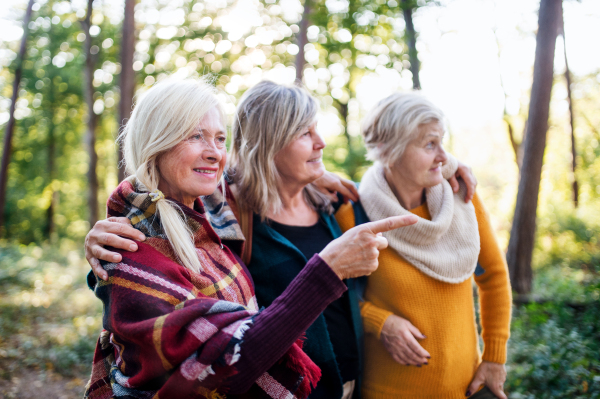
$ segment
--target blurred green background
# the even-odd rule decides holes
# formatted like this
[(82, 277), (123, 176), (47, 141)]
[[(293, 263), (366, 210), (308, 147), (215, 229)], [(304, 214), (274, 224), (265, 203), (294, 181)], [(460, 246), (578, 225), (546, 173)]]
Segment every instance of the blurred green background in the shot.
[[(297, 56), (300, 51), (303, 83), (321, 102), (319, 129), (328, 144), (323, 158), (328, 169), (358, 181), (368, 166), (359, 132), (361, 118), (380, 99), (397, 90), (411, 90), (418, 70), (422, 90), (448, 114), (447, 149), (473, 168), (479, 180), (478, 190), (489, 209), (502, 247), (508, 244), (519, 176), (519, 145), (527, 118), (531, 85), (539, 2), (531, 0), (483, 1), (383, 1), (329, 0), (306, 3), (296, 0), (139, 0), (135, 9), (135, 49), (133, 66), (138, 94), (170, 74), (196, 76), (212, 73), (231, 117), (241, 93), (263, 78), (291, 84), (296, 76)], [(116, 137), (119, 131), (120, 49), (123, 14), (123, 0), (94, 0), (90, 32), (95, 65), (92, 78), (93, 106), (89, 110), (84, 99), (85, 38), (80, 21), (85, 18), (87, 1), (38, 0), (34, 4), (15, 115), (16, 121), (8, 176), (5, 223), (0, 236), (0, 398), (80, 397), (90, 372), (93, 350), (101, 325), (101, 305), (84, 283), (89, 268), (82, 253), (83, 240), (90, 227), (88, 170), (90, 158), (85, 146), (86, 120), (92, 112), (98, 119), (96, 139), (99, 215), (103, 219), (105, 199), (118, 183)], [(510, 398), (600, 398), (600, 158), (600, 56), (591, 43), (600, 35), (600, 6), (595, 0), (563, 1), (566, 40), (558, 38), (548, 136), (537, 211), (538, 222), (533, 261), (533, 290), (527, 301), (515, 301), (506, 388)], [(9, 0), (0, 13), (0, 126), (5, 127), (8, 117), (26, 0)], [(566, 53), (571, 67), (576, 169), (573, 173), (568, 93), (564, 75)], [(416, 47), (411, 47), (405, 10), (411, 10), (417, 34)], [(572, 200), (572, 183), (576, 178), (579, 190), (577, 207)], [(305, 29), (307, 44), (300, 50), (298, 33)], [(306, 4), (310, 5), (307, 25), (303, 25)]]

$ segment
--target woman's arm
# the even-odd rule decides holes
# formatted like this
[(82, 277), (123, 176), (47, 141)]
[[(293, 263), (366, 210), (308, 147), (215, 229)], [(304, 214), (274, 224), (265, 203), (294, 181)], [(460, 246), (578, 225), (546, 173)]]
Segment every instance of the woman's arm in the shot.
[[(178, 389), (182, 392), (198, 389), (198, 385), (212, 390), (230, 386), (230, 392), (242, 393), (248, 390), (257, 379), (279, 361), (321, 313), (328, 304), (342, 295), (346, 287), (333, 270), (316, 254), (279, 298), (270, 306), (257, 315), (240, 305), (193, 293), (198, 291), (189, 283), (188, 271), (142, 243), (137, 253), (122, 253), (123, 262), (104, 265), (109, 275), (108, 282), (99, 281), (95, 292), (105, 305), (104, 327), (113, 334), (113, 343), (119, 347), (118, 363), (132, 388), (144, 390), (151, 382), (168, 375), (167, 381), (159, 390), (160, 396), (169, 397)], [(231, 343), (234, 338), (240, 339), (239, 359)], [(206, 380), (197, 378), (208, 366), (212, 367)]]
[(367, 334), (372, 334), (382, 341), (383, 345), (395, 361), (404, 365), (412, 365), (416, 366), (427, 365), (431, 355), (421, 346), (417, 340), (426, 338), (410, 321), (401, 317), (395, 315), (391, 312), (380, 308), (368, 301), (365, 301), (360, 304), (363, 321), (363, 325)]
[(504, 255), (497, 242), (489, 216), (480, 198), (474, 194), (473, 202), (479, 227), (481, 247), (478, 262), (485, 271), (475, 278), (479, 291), (481, 315), (482, 337), (484, 342), (483, 361), (476, 372), (467, 394), (475, 393), (481, 384), (485, 384), (497, 397), (504, 399), (507, 398), (502, 390), (506, 377), (506, 373), (504, 365), (506, 361), (506, 347), (510, 332), (510, 324), (512, 301), (510, 283), (507, 266)]
[(329, 304), (341, 296), (346, 289), (345, 285), (319, 255), (315, 255), (286, 289), (273, 303), (254, 318), (253, 326), (246, 332), (241, 348), (241, 356), (236, 366), (238, 373), (228, 379), (227, 384), (230, 388), (229, 392), (233, 394), (246, 392), (261, 374), (273, 365), (317, 318)]
[(508, 269), (503, 251), (499, 246), (494, 233), (489, 216), (479, 196), (475, 194), (473, 201), (478, 222), (481, 246), (479, 258), (479, 263), (484, 270), (479, 276), (475, 276), (475, 281), (478, 286), (480, 299), (481, 311), (482, 337), (485, 344), (483, 355), (483, 360), (498, 363), (506, 363), (506, 346), (510, 333), (510, 325), (512, 302), (511, 290)]

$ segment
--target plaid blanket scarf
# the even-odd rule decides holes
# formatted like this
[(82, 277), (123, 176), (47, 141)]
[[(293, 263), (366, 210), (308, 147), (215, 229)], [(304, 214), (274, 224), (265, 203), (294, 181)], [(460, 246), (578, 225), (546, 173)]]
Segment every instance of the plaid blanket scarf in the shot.
[[(163, 231), (153, 203), (147, 192), (140, 192), (133, 177), (120, 184), (108, 201), (108, 216), (125, 216), (149, 238), (143, 243), (138, 243), (138, 252), (119, 251), (124, 259), (119, 263), (102, 263), (109, 276), (108, 281), (98, 279), (94, 294), (104, 303), (103, 328), (94, 355), (92, 374), (85, 393), (85, 399), (126, 398), (223, 398), (227, 390), (225, 379), (240, 371), (235, 369), (245, 331), (251, 327), (258, 310), (252, 281), (237, 257), (223, 245), (207, 219), (202, 202), (197, 199), (193, 210), (179, 204), (192, 233), (203, 270), (197, 274), (180, 265)], [(260, 377), (247, 393), (235, 397), (270, 398), (305, 398), (320, 378), (320, 371), (302, 350), (300, 340), (287, 351), (286, 355)], [(240, 235), (235, 219), (225, 200), (216, 190), (208, 213), (213, 222), (229, 232), (232, 237)]]

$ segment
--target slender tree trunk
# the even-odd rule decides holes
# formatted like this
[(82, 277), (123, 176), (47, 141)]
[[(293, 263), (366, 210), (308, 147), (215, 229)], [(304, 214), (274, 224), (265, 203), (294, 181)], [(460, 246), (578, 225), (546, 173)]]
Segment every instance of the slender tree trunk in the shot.
[(560, 24), (561, 10), (561, 0), (541, 0), (539, 14), (539, 26), (536, 41), (536, 48), (533, 81), (527, 126), (527, 135), (524, 142), (524, 153), (515, 211), (507, 254), (511, 283), (515, 291), (519, 294), (527, 294), (531, 292), (532, 278), (532, 271), (531, 264), (536, 228), (536, 214), (539, 190), (548, 126), (550, 100), (553, 80), (553, 69), (556, 41)]
[(503, 118), (507, 126), (507, 130), (513, 151), (515, 155), (515, 160), (520, 171), (522, 159), (522, 148), (521, 144), (523, 143), (525, 136), (525, 130), (520, 142), (517, 141), (514, 133), (514, 129), (507, 111), (507, 99), (508, 95), (506, 91), (503, 77), (501, 72), (500, 53), (500, 42), (498, 38), (496, 29), (495, 28), (494, 33), (498, 49), (498, 63), (500, 84), (502, 88), (504, 97), (504, 101)]
[(86, 139), (85, 139), (89, 157), (88, 180), (88, 196), (89, 220), (90, 226), (94, 225), (98, 219), (98, 180), (96, 171), (97, 163), (97, 154), (95, 149), (96, 135), (96, 130), (98, 119), (93, 109), (94, 100), (93, 96), (94, 92), (93, 81), (93, 77), (95, 66), (95, 58), (91, 51), (92, 47), (92, 38), (89, 32), (91, 25), (91, 19), (93, 0), (88, 0), (87, 13), (85, 19), (81, 21), (84, 32), (86, 36), (84, 43), (84, 50), (86, 57), (86, 61), (84, 69), (84, 74), (83, 91), (88, 110)]
[(412, 17), (412, 13), (414, 8), (412, 0), (402, 0), (402, 7), (406, 28), (406, 41), (409, 51), (410, 70), (412, 74), (413, 84), (413, 89), (417, 90), (421, 88), (419, 74), (420, 68), (420, 64), (416, 47), (416, 34)]
[(303, 15), (300, 24), (298, 35), (298, 43), (299, 51), (297, 55), (295, 60), (296, 78), (296, 83), (301, 83), (303, 75), (303, 69), (305, 61), (305, 57), (304, 48), (307, 43), (307, 31), (309, 23), (311, 8), (310, 0), (305, 0)]
[[(121, 56), (120, 91), (119, 120), (119, 125), (123, 126), (130, 117), (132, 111), (134, 92), (135, 94), (135, 73), (133, 69), (133, 62), (135, 43), (135, 25), (134, 16), (135, 0), (125, 0), (125, 7), (123, 24), (122, 29)], [(125, 170), (123, 162), (123, 156), (121, 143), (119, 143), (120, 147), (118, 151), (118, 177), (120, 183), (125, 177)]]
[(571, 165), (572, 169), (572, 199), (575, 207), (578, 207), (578, 182), (576, 174), (577, 158), (576, 143), (574, 133), (574, 116), (572, 95), (571, 88), (571, 76), (567, 58), (566, 41), (564, 27), (564, 13), (561, 19), (561, 31), (563, 39), (564, 56), (565, 64), (565, 74), (567, 89), (569, 109), (571, 141), (572, 163)]
[(55, 175), (54, 168), (55, 170), (55, 145), (54, 124), (52, 120), (53, 115), (49, 115), (50, 123), (48, 131), (48, 177), (50, 188), (52, 191), (50, 204), (47, 210), (46, 236), (51, 242), (55, 231), (54, 219), (53, 221), (55, 210), (55, 193), (53, 184)]
[(3, 149), (3, 153), (0, 168), (0, 237), (4, 226), (4, 216), (6, 200), (6, 191), (8, 175), (8, 170), (12, 148), (12, 139), (16, 121), (14, 116), (16, 105), (18, 99), (19, 87), (22, 75), (22, 69), (23, 63), (26, 53), (26, 47), (28, 35), (28, 29), (31, 18), (34, 0), (29, 0), (23, 22), (23, 33), (15, 70), (15, 75), (13, 83), (13, 89), (9, 114), (9, 120), (6, 126)]

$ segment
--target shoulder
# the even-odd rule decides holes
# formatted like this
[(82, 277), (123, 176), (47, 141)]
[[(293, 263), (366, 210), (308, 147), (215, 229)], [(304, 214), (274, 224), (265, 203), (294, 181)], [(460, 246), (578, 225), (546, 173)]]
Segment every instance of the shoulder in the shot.
[(488, 212), (481, 198), (476, 191), (472, 199), (472, 203), (475, 210), (476, 216), (477, 214), (478, 219), (482, 216), (483, 216), (487, 217), (488, 213)]
[(343, 233), (356, 225), (354, 208), (352, 203), (349, 203), (341, 205), (335, 215), (335, 217)]

